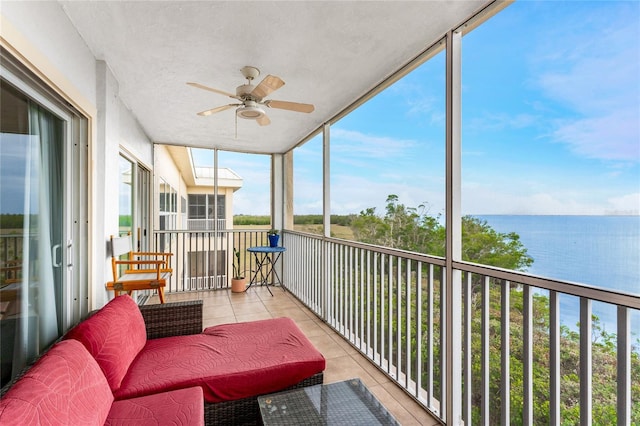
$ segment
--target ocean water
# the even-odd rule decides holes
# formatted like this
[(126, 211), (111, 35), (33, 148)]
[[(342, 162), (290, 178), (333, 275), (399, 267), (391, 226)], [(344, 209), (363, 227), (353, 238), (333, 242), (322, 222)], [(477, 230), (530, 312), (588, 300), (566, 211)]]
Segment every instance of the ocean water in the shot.
[[(535, 275), (568, 281), (640, 295), (640, 216), (555, 216), (533, 215), (480, 215), (476, 216), (486, 221), (492, 228), (501, 233), (514, 232), (520, 235), (521, 241), (534, 261), (528, 272)], [(578, 320), (578, 299), (573, 297), (563, 296), (560, 298), (561, 318), (563, 324), (572, 327)], [(615, 330), (615, 310), (610, 304), (594, 303), (593, 310), (600, 318), (607, 331), (611, 332)], [(640, 330), (640, 312), (632, 312), (632, 329)]]

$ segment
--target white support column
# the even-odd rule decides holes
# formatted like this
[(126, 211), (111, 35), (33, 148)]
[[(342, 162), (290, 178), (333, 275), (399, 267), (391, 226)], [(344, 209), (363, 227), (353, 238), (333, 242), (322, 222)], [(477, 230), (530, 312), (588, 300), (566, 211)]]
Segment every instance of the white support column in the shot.
[[(330, 125), (325, 123), (323, 130), (323, 230), (324, 237), (330, 237), (331, 233), (330, 214), (331, 209), (330, 198)], [(331, 293), (330, 289), (331, 283), (330, 279), (331, 275), (331, 249), (329, 244), (324, 241), (322, 255), (323, 275), (321, 291), (322, 291), (323, 309), (323, 317), (327, 320), (328, 312), (328, 308), (331, 302)]]
[[(282, 230), (284, 223), (284, 157), (282, 154), (272, 154), (271, 159), (271, 218), (272, 228)], [(284, 271), (285, 255), (283, 259), (274, 266), (277, 273), (282, 279), (282, 285), (286, 287), (287, 283), (284, 276)], [(284, 240), (279, 244), (285, 245)]]
[(271, 161), (271, 214), (272, 228), (279, 229), (283, 229), (284, 219), (284, 159), (282, 154), (272, 154)]
[(453, 269), (453, 261), (461, 260), (461, 121), (461, 32), (448, 32), (446, 40), (446, 205), (446, 234), (445, 305), (443, 309), (446, 328), (442, 344), (445, 349), (444, 366), (446, 373), (443, 385), (443, 394), (445, 406), (445, 422), (450, 425), (459, 425), (463, 423), (462, 387), (462, 272)]
[(289, 151), (283, 155), (283, 186), (284, 184), (283, 193), (284, 198), (283, 211), (283, 224), (282, 229), (294, 229), (294, 209), (293, 205), (294, 195), (293, 172), (293, 151)]
[(330, 237), (330, 230), (331, 226), (330, 221), (330, 214), (331, 210), (330, 199), (330, 124), (325, 124), (323, 128), (323, 213), (324, 237)]

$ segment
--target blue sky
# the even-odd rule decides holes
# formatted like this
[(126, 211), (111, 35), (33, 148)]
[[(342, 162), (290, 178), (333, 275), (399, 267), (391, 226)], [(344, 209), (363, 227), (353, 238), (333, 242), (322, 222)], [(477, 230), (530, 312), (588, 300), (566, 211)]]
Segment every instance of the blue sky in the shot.
[[(549, 2), (520, 1), (511, 5), (463, 38), (462, 214), (640, 214), (640, 2), (594, 1)], [(397, 194), (403, 204), (416, 207), (424, 203), (433, 215), (444, 212), (444, 53), (436, 56), (331, 128), (332, 214), (357, 213), (371, 206), (382, 212), (388, 194)], [(269, 214), (269, 157), (263, 156), (220, 153), (220, 166), (232, 168), (244, 178), (244, 187), (236, 193), (235, 213)], [(321, 213), (321, 141), (319, 136), (294, 152), (296, 214)]]

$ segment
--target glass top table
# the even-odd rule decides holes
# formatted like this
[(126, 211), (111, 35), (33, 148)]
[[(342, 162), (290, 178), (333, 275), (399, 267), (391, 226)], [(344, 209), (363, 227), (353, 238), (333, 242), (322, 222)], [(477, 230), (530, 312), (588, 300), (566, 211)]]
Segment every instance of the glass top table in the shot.
[(316, 425), (400, 425), (395, 419), (365, 386), (358, 378), (325, 385), (318, 385), (259, 397), (258, 401), (264, 426), (275, 425), (303, 425), (307, 426)]

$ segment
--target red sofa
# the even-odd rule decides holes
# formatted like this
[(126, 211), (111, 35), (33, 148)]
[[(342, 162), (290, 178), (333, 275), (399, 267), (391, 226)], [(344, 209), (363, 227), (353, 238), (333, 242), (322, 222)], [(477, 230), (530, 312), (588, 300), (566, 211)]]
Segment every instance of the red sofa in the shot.
[(118, 401), (114, 401), (114, 397), (105, 377), (98, 364), (81, 343), (75, 340), (66, 340), (56, 344), (32, 366), (0, 401), (0, 425), (121, 425), (125, 424), (134, 425), (180, 424), (191, 425), (204, 425), (203, 393), (201, 388), (194, 387), (159, 393), (147, 396)]
[[(80, 342), (100, 368), (116, 403), (155, 396), (181, 389), (198, 388), (204, 397), (204, 415), (206, 424), (249, 424), (259, 422), (257, 396), (282, 390), (322, 383), (325, 360), (291, 319), (284, 318), (216, 326), (202, 330), (202, 301), (185, 302), (138, 307), (128, 295), (115, 298), (101, 309), (68, 332), (64, 339)], [(188, 319), (181, 318), (186, 311)]]

